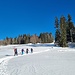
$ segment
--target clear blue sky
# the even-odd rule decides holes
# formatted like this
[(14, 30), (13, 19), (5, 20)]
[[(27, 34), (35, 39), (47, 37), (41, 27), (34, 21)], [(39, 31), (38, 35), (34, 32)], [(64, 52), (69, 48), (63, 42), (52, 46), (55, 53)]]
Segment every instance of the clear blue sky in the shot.
[(11, 37), (15, 37), (19, 35), (20, 34), (30, 34), (32, 35), (36, 33), (38, 35), (42, 32), (52, 32), (53, 36), (55, 33), (54, 25), (55, 17), (56, 15), (59, 19), (61, 15), (64, 15), (66, 18), (69, 13), (72, 17), (72, 21), (75, 22), (75, 0), (0, 0), (0, 39), (4, 39), (6, 36)]

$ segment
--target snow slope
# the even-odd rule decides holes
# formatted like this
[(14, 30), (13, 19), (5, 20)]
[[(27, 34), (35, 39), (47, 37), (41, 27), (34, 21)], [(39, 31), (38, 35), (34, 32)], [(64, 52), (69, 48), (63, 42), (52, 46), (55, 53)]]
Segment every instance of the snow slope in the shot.
[[(5, 46), (0, 47), (0, 58), (1, 56), (0, 63), (0, 75), (75, 75), (75, 49), (73, 48), (68, 48), (54, 47), (54, 44), (35, 44), (37, 45), (31, 44), (27, 44), (25, 45), (15, 45), (17, 46), (13, 45)], [(15, 46), (18, 50), (19, 55), (20, 54), (20, 50), (23, 48), (25, 49), (28, 48), (29, 50), (29, 54), (20, 55), (16, 56), (13, 56), (13, 49)], [(30, 48), (33, 48), (34, 50), (34, 52), (32, 53), (30, 53)]]

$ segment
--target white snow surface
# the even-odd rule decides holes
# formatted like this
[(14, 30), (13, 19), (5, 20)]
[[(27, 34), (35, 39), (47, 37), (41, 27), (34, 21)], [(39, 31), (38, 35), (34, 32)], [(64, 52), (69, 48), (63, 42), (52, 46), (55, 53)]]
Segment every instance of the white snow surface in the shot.
[[(31, 44), (15, 45), (10, 45), (4, 46), (0, 46), (0, 75), (75, 75), (75, 48), (68, 47), (64, 48), (60, 47), (56, 47), (55, 48), (54, 43), (40, 44), (41, 43), (35, 44), (36, 45), (29, 43)], [(24, 55), (21, 55), (21, 51), (22, 47), (25, 51), (27, 47), (29, 49), (29, 53), (28, 54), (24, 53)], [(18, 54), (18, 56), (14, 56), (14, 48), (17, 48), (19, 56)], [(33, 48), (33, 53), (30, 52), (30, 49)]]

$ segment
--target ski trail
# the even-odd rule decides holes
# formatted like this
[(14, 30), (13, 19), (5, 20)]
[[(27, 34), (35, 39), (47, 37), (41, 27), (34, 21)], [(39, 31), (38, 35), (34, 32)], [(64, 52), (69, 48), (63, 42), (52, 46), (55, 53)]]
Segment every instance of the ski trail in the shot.
[(27, 54), (15, 56), (11, 56), (3, 58), (0, 59), (0, 75), (9, 75), (8, 71), (7, 70), (7, 66), (8, 62), (10, 59), (18, 57), (27, 55), (31, 55), (39, 53), (46, 52), (50, 50), (51, 49), (47, 49), (47, 50), (36, 52)]
[(0, 75), (10, 75), (7, 73), (7, 69), (6, 71), (8, 62), (12, 57), (13, 59), (13, 56), (9, 56), (11, 57), (8, 57), (0, 59)]

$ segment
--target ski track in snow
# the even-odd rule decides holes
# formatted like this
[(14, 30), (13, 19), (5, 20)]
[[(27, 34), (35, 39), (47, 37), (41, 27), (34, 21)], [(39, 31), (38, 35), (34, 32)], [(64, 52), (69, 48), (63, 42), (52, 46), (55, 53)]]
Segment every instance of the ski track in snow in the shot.
[(0, 75), (8, 75), (7, 70), (6, 71), (8, 62), (11, 58), (14, 58), (10, 56), (11, 57), (8, 57), (0, 59)]
[[(27, 55), (32, 55), (32, 53), (30, 53), (28, 54), (21, 55), (15, 56), (11, 56), (3, 58), (0, 59), (0, 75), (9, 75), (7, 71), (7, 66), (8, 62), (10, 59), (22, 56)], [(51, 49), (47, 49), (47, 50), (36, 52), (33, 53), (34, 54), (45, 52), (50, 50)], [(29, 66), (33, 68), (32, 70), (35, 71), (34, 67), (33, 66)], [(18, 72), (18, 68), (17, 70), (16, 74)], [(34, 71), (34, 73), (35, 73), (35, 72)]]

